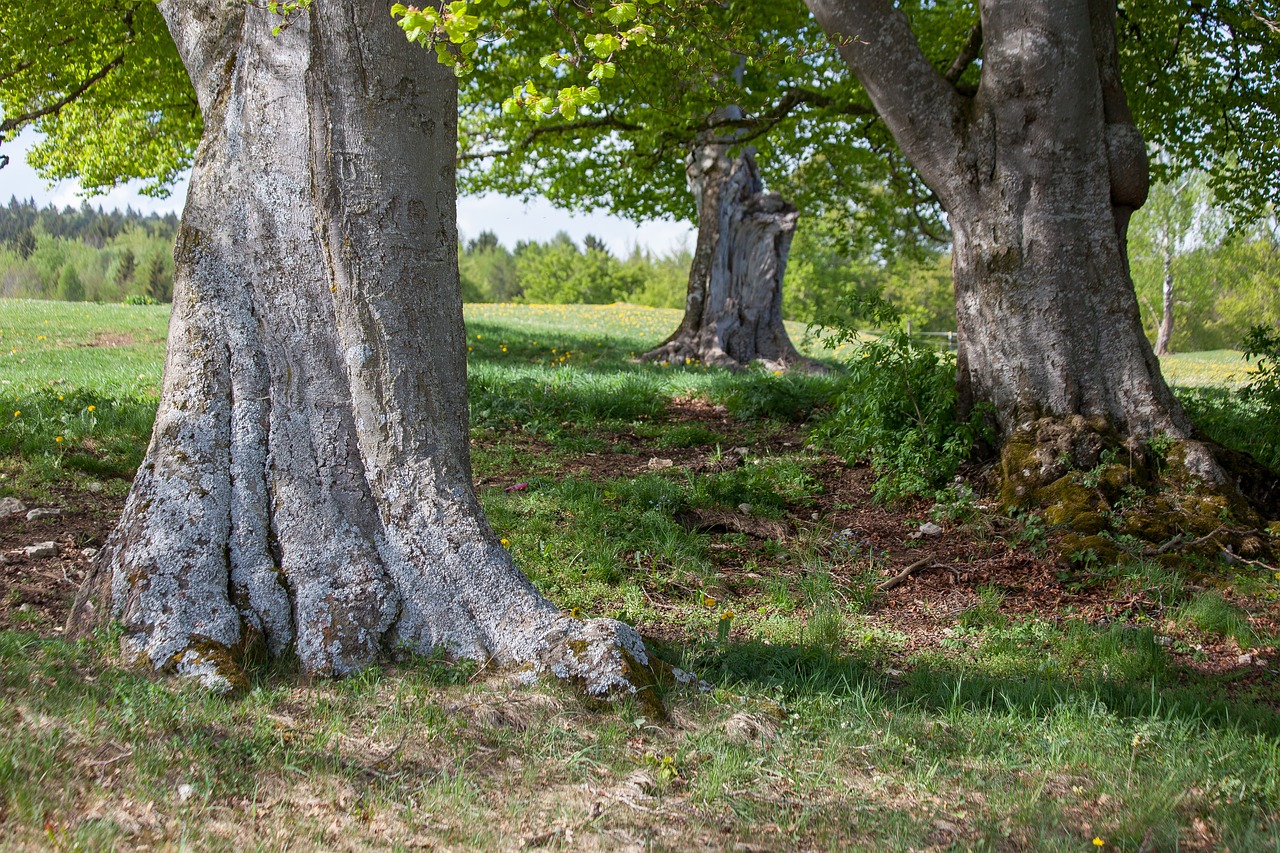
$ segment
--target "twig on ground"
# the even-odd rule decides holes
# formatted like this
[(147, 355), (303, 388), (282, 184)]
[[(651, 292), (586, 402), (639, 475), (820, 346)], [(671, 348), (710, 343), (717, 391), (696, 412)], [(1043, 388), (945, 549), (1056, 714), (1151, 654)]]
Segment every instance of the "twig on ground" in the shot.
[(877, 590), (880, 592), (885, 592), (895, 588), (903, 583), (915, 573), (926, 566), (933, 558), (930, 556), (926, 556), (912, 563), (899, 573), (888, 580), (878, 585)]

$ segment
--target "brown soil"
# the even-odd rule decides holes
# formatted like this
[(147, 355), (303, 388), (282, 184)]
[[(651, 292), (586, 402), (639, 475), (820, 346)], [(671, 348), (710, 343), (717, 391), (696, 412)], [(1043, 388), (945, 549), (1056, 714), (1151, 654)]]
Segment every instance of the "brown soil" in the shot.
[(134, 345), (139, 342), (130, 334), (126, 333), (117, 333), (99, 332), (87, 346), (109, 348), (128, 346)]

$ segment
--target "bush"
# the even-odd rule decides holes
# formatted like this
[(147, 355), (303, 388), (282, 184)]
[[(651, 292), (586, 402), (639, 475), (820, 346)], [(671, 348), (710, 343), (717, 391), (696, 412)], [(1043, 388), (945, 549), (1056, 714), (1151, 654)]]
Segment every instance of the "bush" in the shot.
[[(956, 370), (954, 356), (913, 340), (902, 327), (897, 309), (876, 296), (859, 302), (858, 313), (886, 330), (879, 338), (861, 343), (850, 362), (847, 386), (837, 399), (834, 412), (818, 430), (818, 438), (848, 459), (867, 458), (878, 476), (873, 492), (879, 500), (893, 501), (916, 495), (929, 495), (949, 480), (985, 433), (985, 408), (976, 408), (965, 421), (957, 418)], [(828, 341), (833, 346), (857, 340), (854, 331), (842, 330)]]
[(1280, 331), (1260, 325), (1250, 329), (1243, 342), (1243, 353), (1248, 362), (1256, 359), (1257, 365), (1251, 381), (1240, 392), (1242, 398), (1260, 408), (1280, 430)]

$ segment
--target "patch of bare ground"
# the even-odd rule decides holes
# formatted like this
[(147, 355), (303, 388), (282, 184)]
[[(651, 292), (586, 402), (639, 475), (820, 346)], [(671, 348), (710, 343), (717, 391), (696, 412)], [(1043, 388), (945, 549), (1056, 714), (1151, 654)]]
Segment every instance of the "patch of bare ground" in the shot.
[[(67, 489), (47, 489), (55, 498), (0, 518), (0, 629), (30, 630), (45, 636), (61, 633), (71, 601), (97, 549), (101, 547), (123, 505), (123, 499)], [(47, 510), (43, 517), (27, 518), (31, 510)]]
[(136, 345), (139, 341), (134, 336), (128, 333), (104, 332), (99, 332), (94, 336), (93, 340), (87, 343), (85, 346), (99, 348), (113, 348)]

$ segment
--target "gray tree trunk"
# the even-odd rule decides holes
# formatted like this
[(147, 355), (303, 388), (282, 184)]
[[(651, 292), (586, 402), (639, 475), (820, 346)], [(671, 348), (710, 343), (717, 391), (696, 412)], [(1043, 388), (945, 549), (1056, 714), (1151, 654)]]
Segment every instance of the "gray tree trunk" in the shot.
[(1118, 74), (1114, 0), (1029, 0), (980, 2), (984, 52), (980, 86), (975, 97), (964, 97), (923, 57), (904, 14), (884, 0), (806, 0), (827, 33), (841, 36), (840, 53), (859, 77), (902, 149), (950, 213), (960, 345), (958, 379), (964, 400), (992, 403), (1001, 432), (1006, 436), (1044, 417), (1103, 419), (1126, 435), (1188, 437), (1191, 426), (1167, 387), (1142, 329), (1125, 251), (1129, 215), (1145, 201), (1148, 182), (1146, 151), (1128, 110)]
[(242, 661), (256, 649), (296, 657), (305, 673), (336, 676), (359, 669), (394, 647), (520, 664), (576, 681), (591, 694), (631, 691), (648, 670), (644, 647), (633, 629), (613, 621), (580, 622), (562, 614), (522, 576), (484, 519), (471, 485), (464, 335), (456, 254), (455, 190), (456, 82), (430, 53), (408, 43), (381, 3), (320, 0), (274, 38), (272, 16), (250, 4), (217, 0), (164, 0), (161, 7), (197, 92), (205, 123), (176, 249), (175, 294), (161, 401), (151, 442), (123, 514), (72, 610), (71, 627), (82, 629), (111, 616), (123, 623), (125, 657), (138, 665), (200, 679), (218, 690), (243, 684)]
[(1174, 325), (1174, 279), (1172, 270), (1173, 260), (1173, 245), (1172, 236), (1166, 232), (1162, 247), (1163, 255), (1162, 314), (1154, 353), (1158, 356), (1163, 356), (1171, 353), (1171, 341)]
[(758, 361), (772, 371), (798, 366), (817, 370), (816, 363), (800, 355), (788, 337), (782, 318), (782, 283), (798, 212), (777, 193), (766, 193), (750, 150), (731, 160), (727, 143), (711, 142), (696, 147), (688, 160), (687, 176), (698, 210), (698, 236), (690, 273), (684, 318), (676, 331), (663, 343), (643, 356), (647, 360), (680, 363), (691, 361), (739, 369)]

